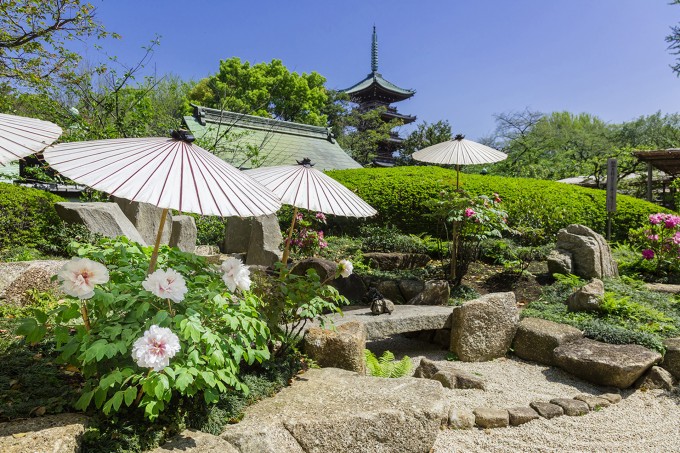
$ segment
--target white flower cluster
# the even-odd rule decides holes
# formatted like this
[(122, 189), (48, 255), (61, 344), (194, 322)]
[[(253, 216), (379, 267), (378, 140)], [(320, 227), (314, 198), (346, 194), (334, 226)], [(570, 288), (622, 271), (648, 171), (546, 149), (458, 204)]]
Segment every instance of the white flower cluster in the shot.
[(233, 257), (230, 257), (222, 262), (221, 269), (223, 272), (222, 278), (230, 291), (234, 292), (237, 288), (242, 291), (246, 291), (250, 289), (251, 282), (249, 269), (245, 266), (241, 260)]
[(133, 345), (132, 356), (138, 366), (146, 368), (151, 368), (155, 371), (160, 371), (169, 365), (169, 360), (177, 354), (180, 350), (179, 338), (168, 328), (160, 327), (156, 325), (152, 325), (144, 334), (141, 338), (137, 339)]
[(73, 258), (64, 265), (57, 275), (61, 283), (61, 288), (63, 292), (71, 296), (83, 299), (91, 299), (94, 295), (94, 286), (97, 284), (103, 284), (109, 281), (109, 276), (108, 269), (102, 264), (86, 258)]
[(187, 291), (186, 282), (182, 275), (173, 269), (169, 268), (166, 270), (159, 269), (147, 276), (142, 284), (143, 288), (160, 298), (172, 300), (174, 302), (181, 302), (184, 298)]

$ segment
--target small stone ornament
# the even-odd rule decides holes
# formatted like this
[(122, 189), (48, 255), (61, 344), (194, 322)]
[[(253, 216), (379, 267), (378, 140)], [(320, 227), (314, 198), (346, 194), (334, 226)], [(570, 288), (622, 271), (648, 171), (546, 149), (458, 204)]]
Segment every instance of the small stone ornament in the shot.
[(366, 298), (371, 302), (370, 306), (372, 314), (375, 315), (386, 314), (384, 313), (391, 314), (394, 310), (394, 303), (390, 300), (385, 298), (376, 288), (373, 287), (369, 289)]

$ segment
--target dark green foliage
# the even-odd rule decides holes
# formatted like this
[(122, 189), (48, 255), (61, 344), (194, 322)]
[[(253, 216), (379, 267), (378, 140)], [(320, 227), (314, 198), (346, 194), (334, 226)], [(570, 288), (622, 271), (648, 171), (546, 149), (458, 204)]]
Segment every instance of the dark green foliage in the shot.
[(541, 246), (531, 246), (517, 245), (513, 240), (507, 239), (497, 239), (491, 238), (482, 242), (480, 249), (480, 258), (487, 260), (494, 263), (501, 264), (509, 271), (520, 275), (524, 275), (528, 274), (528, 268), (531, 262), (540, 261), (545, 261), (548, 255), (554, 247), (554, 243)]
[(365, 252), (388, 252), (411, 253), (428, 253), (428, 248), (419, 237), (401, 233), (395, 226), (388, 226), (366, 225), (359, 229), (360, 235), (363, 239), (361, 249)]
[(54, 203), (66, 201), (62, 198), (44, 191), (4, 183), (0, 183), (0, 250), (21, 246), (25, 247), (46, 248), (51, 245), (55, 227), (61, 223), (54, 208)]
[[(511, 228), (520, 230), (528, 228), (539, 229), (544, 236), (544, 243), (552, 240), (559, 229), (573, 223), (583, 224), (601, 233), (605, 231), (606, 220), (605, 191), (588, 189), (550, 181), (507, 177), (461, 174), (461, 186), (472, 195), (486, 195), (490, 193), (498, 193), (508, 214), (508, 223)], [(455, 171), (433, 166), (404, 167), (332, 171), (327, 174), (353, 190), (380, 213), (371, 221), (378, 224), (392, 224), (405, 233), (425, 233), (441, 237), (446, 233), (434, 220), (429, 220), (430, 211), (425, 207), (428, 201), (439, 196), (441, 190), (449, 191), (455, 187)], [(629, 230), (645, 222), (649, 214), (665, 210), (651, 203), (620, 194), (617, 201), (618, 210), (613, 219), (612, 231), (613, 241), (626, 239)], [(352, 224), (343, 224), (348, 231)]]
[(680, 305), (677, 300), (670, 296), (646, 290), (641, 283), (630, 279), (612, 279), (605, 281), (606, 294), (603, 304), (603, 314), (585, 312), (568, 312), (565, 302), (568, 295), (572, 292), (577, 279), (565, 278), (553, 285), (545, 289), (541, 300), (529, 304), (522, 312), (522, 317), (536, 317), (574, 326), (584, 331), (585, 336), (600, 341), (616, 344), (637, 344), (663, 352), (663, 338), (676, 335), (680, 329)]
[(197, 230), (197, 245), (213, 245), (221, 247), (224, 240), (225, 234), (226, 219), (215, 216), (203, 216), (196, 214), (188, 214), (195, 218)]

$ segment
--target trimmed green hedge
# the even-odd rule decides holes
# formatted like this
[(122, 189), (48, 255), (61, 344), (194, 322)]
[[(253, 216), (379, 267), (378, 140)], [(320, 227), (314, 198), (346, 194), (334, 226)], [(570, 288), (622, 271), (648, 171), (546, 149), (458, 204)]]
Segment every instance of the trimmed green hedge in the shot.
[(54, 207), (54, 203), (66, 201), (65, 199), (47, 192), (6, 183), (0, 183), (0, 250), (16, 247), (35, 247), (39, 248), (51, 240), (56, 226), (61, 223)]
[[(606, 226), (606, 193), (602, 190), (589, 189), (552, 181), (466, 174), (461, 174), (461, 187), (474, 195), (490, 195), (497, 192), (503, 200), (503, 208), (509, 213), (509, 223), (512, 228), (542, 228), (548, 241), (562, 228), (573, 223), (583, 224), (604, 235)], [(455, 188), (455, 171), (435, 166), (409, 166), (390, 168), (372, 168), (332, 171), (327, 174), (347, 186), (380, 212), (372, 222), (394, 225), (406, 233), (425, 233), (441, 236), (440, 226), (426, 215), (430, 212), (424, 207), (427, 200), (437, 196), (442, 189), (449, 191)], [(612, 240), (626, 240), (629, 229), (639, 227), (651, 213), (669, 211), (652, 203), (624, 195), (617, 195), (617, 211), (614, 215), (612, 225)]]

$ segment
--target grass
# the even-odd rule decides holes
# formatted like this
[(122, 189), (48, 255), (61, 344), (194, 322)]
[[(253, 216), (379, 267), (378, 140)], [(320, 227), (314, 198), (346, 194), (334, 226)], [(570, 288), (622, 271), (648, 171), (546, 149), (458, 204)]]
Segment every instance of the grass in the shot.
[(647, 290), (642, 282), (625, 277), (620, 279), (605, 279), (605, 295), (600, 313), (567, 311), (566, 299), (573, 290), (574, 282), (560, 281), (545, 289), (540, 300), (529, 304), (522, 312), (522, 317), (535, 317), (571, 325), (584, 331), (585, 336), (597, 340), (615, 344), (638, 344), (664, 353), (663, 339), (680, 334), (680, 301), (677, 297)]

